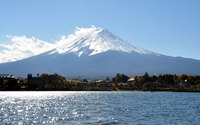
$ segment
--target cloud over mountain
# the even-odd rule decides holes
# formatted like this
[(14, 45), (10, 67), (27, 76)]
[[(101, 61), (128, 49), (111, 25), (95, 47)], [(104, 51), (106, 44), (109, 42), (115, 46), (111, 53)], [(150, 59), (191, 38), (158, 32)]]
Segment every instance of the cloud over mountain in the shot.
[(1, 62), (13, 61), (20, 60), (15, 62), (0, 64), (1, 72), (15, 75), (16, 76), (24, 76), (30, 73), (38, 74), (45, 73), (57, 73), (71, 77), (84, 76), (86, 77), (91, 76), (96, 79), (99, 75), (108, 76), (112, 76), (118, 73), (123, 73), (131, 75), (136, 74), (143, 74), (144, 72), (148, 72), (151, 74), (161, 74), (165, 73), (176, 74), (199, 74), (200, 68), (200, 60), (189, 59), (178, 57), (172, 57), (159, 54), (146, 50), (136, 46), (131, 43), (127, 42), (107, 30), (106, 30), (92, 26), (91, 28), (77, 28), (74, 34), (68, 36), (62, 36), (60, 40), (52, 44), (38, 39), (34, 37), (28, 38), (24, 36), (20, 37), (11, 37), (12, 44), (10, 45), (0, 44), (8, 50), (5, 50), (1, 53), (0, 58)]
[(0, 63), (3, 63), (16, 61), (24, 59), (33, 56), (38, 55), (47, 51), (51, 50), (53, 51), (49, 54), (57, 53), (61, 54), (74, 53), (79, 57), (83, 54), (89, 55), (90, 56), (111, 50), (126, 52), (130, 53), (130, 52), (134, 51), (138, 53), (145, 54), (152, 54), (152, 52), (145, 50), (134, 45), (121, 39), (117, 36), (108, 31), (101, 28), (98, 28), (92, 25), (90, 28), (82, 28), (76, 27), (76, 29), (75, 33), (68, 36), (63, 35), (60, 40), (56, 41), (55, 43), (51, 43), (43, 41), (35, 37), (29, 38), (25, 36), (8, 36), (9, 39), (11, 39), (12, 44), (0, 44), (0, 47), (6, 48), (4, 50), (0, 52)]
[(62, 36), (61, 40), (57, 42), (57, 46), (55, 50), (53, 50), (51, 54), (55, 53), (64, 54), (70, 53), (74, 53), (80, 57), (82, 54), (90, 56), (98, 54), (111, 50), (120, 51), (129, 53), (134, 51), (135, 52), (142, 54), (153, 54), (153, 52), (148, 51), (138, 47), (130, 43), (123, 40), (117, 36), (113, 34), (107, 30), (101, 28), (97, 28), (94, 26), (90, 27), (92, 28), (81, 28), (77, 27), (75, 33), (68, 36), (69, 37), (63, 36)]
[(4, 50), (0, 52), (0, 63), (11, 62), (19, 60), (33, 56), (37, 55), (52, 49), (54, 48), (54, 44), (46, 42), (34, 37), (30, 38), (28, 38), (25, 36), (7, 36), (11, 41), (13, 43), (9, 44), (0, 44), (0, 47), (3, 47), (4, 49)]

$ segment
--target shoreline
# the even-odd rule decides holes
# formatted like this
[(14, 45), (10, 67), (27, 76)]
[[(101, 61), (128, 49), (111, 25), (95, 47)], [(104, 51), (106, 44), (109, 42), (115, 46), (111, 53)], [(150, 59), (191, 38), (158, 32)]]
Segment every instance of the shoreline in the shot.
[(121, 89), (115, 90), (101, 90), (103, 89), (99, 90), (95, 89), (85, 90), (81, 89), (83, 90), (68, 89), (70, 90), (58, 89), (43, 89), (39, 90), (33, 89), (17, 89), (15, 90), (0, 90), (0, 92), (10, 92), (14, 91), (21, 92), (27, 92), (31, 91), (38, 92), (53, 91), (51, 92), (56, 91), (61, 91), (59, 92), (67, 91), (65, 92), (72, 91), (97, 91), (95, 92), (101, 91), (105, 91), (112, 92), (110, 91), (117, 92), (124, 92), (122, 91), (127, 92), (190, 92), (188, 93), (192, 92), (196, 92), (196, 93), (200, 92), (200, 90), (184, 89), (165, 89), (149, 90), (129, 90), (123, 89), (119, 90)]

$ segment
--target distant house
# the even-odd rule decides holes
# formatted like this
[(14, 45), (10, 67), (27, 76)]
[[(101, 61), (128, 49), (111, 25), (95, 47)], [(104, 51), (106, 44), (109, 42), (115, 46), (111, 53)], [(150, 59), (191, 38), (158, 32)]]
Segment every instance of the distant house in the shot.
[(131, 78), (126, 81), (131, 82), (132, 82), (136, 79), (133, 78)]
[(182, 80), (179, 84), (178, 82), (179, 87), (184, 88), (189, 88), (190, 87), (190, 83), (186, 81), (182, 82)]
[(130, 86), (133, 82), (134, 81), (136, 80), (133, 78), (131, 78), (127, 80), (127, 82)]
[(0, 74), (0, 88), (9, 88), (7, 89), (18, 88), (19, 87), (20, 81), (13, 76), (14, 75), (6, 74)]
[(130, 84), (126, 83), (123, 83), (121, 82), (116, 84), (119, 86), (126, 86)]
[(96, 80), (95, 83), (103, 83), (105, 81), (101, 80)]
[(112, 83), (109, 81), (101, 80), (97, 80), (95, 82), (94, 80), (94, 84), (97, 86), (104, 87), (112, 87)]
[(78, 86), (81, 87), (102, 87), (100, 88), (112, 87), (112, 83), (110, 81), (100, 80), (87, 80), (87, 83), (86, 81), (82, 81), (78, 82)]
[(12, 75), (8, 74), (0, 74), (0, 78), (14, 78)]
[(32, 74), (28, 74), (28, 84), (31, 86), (41, 86), (39, 87), (43, 86), (47, 84), (55, 85), (59, 85), (59, 77), (57, 76), (51, 76), (39, 77), (39, 75), (36, 76), (38, 77), (32, 77)]
[(86, 82), (80, 81), (82, 82), (78, 82), (78, 87), (88, 87), (90, 85), (88, 84), (90, 83)]

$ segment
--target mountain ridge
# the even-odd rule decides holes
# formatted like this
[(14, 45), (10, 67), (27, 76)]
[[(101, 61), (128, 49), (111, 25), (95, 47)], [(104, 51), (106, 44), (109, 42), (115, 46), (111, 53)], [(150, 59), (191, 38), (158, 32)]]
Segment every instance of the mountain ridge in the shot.
[(117, 73), (122, 73), (126, 74), (130, 76), (143, 74), (146, 72), (157, 75), (166, 73), (173, 74), (185, 74), (200, 75), (200, 60), (191, 59), (180, 57), (174, 57), (158, 54), (135, 46), (125, 41), (113, 34), (106, 30), (99, 28), (94, 27), (90, 28), (80, 28), (76, 30), (74, 34), (70, 35), (66, 38), (65, 36), (59, 41), (55, 44), (58, 45), (53, 49), (45, 52), (41, 54), (37, 55), (21, 60), (14, 62), (0, 64), (0, 69), (1, 73), (5, 73), (12, 74), (16, 76), (21, 76), (25, 77), (29, 73), (37, 74), (46, 73), (57, 73), (61, 74), (70, 78), (82, 76), (82, 78), (97, 78), (102, 77), (113, 76)]
[(105, 52), (109, 50), (115, 50), (129, 53), (133, 51), (138, 53), (145, 54), (154, 54), (154, 53), (143, 49), (136, 46), (130, 43), (123, 40), (117, 36), (113, 34), (107, 30), (101, 28), (97, 28), (94, 26), (90, 27), (92, 28), (77, 28), (74, 34), (69, 35), (68, 38), (64, 37), (58, 42), (58, 47), (54, 49), (54, 51), (49, 54), (57, 53), (62, 54), (66, 54), (72, 52), (76, 53), (79, 57), (80, 56), (83, 54), (87, 54), (90, 56), (100, 53)]

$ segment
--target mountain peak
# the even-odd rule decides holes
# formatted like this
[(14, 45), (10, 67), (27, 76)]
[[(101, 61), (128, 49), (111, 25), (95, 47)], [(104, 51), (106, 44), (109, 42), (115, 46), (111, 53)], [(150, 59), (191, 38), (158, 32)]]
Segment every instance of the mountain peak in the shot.
[(83, 35), (90, 34), (96, 32), (100, 32), (104, 29), (100, 28), (95, 27), (97, 26), (91, 25), (90, 29), (89, 27), (85, 28), (76, 26), (75, 34), (78, 35), (78, 34), (81, 35), (79, 34)]
[(142, 54), (153, 54), (152, 52), (145, 50), (141, 48), (137, 47), (130, 43), (123, 40), (117, 36), (113, 34), (107, 30), (100, 28), (98, 28), (93, 25), (89, 28), (84, 28), (76, 27), (76, 29), (75, 33), (68, 36), (69, 37), (63, 36), (61, 40), (57, 42), (58, 47), (54, 49), (50, 54), (56, 53), (63, 54), (74, 53), (80, 57), (83, 54), (89, 55), (90, 56), (104, 52), (111, 50), (117, 51), (128, 52), (126, 53), (134, 52)]

